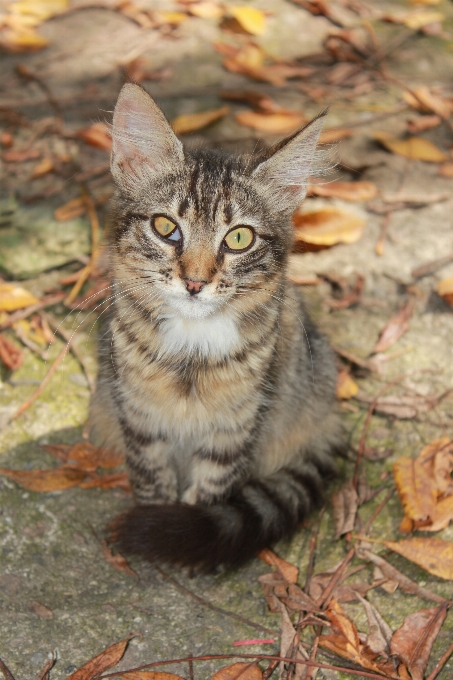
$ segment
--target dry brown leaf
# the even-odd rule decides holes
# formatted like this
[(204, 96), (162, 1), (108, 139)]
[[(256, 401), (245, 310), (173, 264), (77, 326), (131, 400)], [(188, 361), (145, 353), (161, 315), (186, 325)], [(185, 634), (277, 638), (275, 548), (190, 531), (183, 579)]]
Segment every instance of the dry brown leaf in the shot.
[(423, 112), (432, 113), (436, 114), (442, 118), (448, 118), (451, 114), (453, 110), (453, 106), (451, 100), (446, 100), (432, 92), (429, 88), (424, 86), (404, 91), (403, 97), (408, 104), (414, 108)]
[(24, 356), (22, 350), (15, 346), (5, 335), (0, 333), (0, 360), (6, 368), (13, 371), (18, 369), (23, 364)]
[(453, 306), (453, 277), (448, 278), (438, 282), (437, 289), (438, 294), (449, 304)]
[(16, 470), (0, 468), (0, 474), (8, 477), (27, 490), (39, 492), (47, 492), (67, 489), (78, 485), (85, 477), (85, 472), (77, 469), (62, 467), (51, 469), (27, 470)]
[(378, 191), (376, 186), (373, 182), (367, 181), (348, 182), (340, 181), (335, 181), (325, 184), (320, 184), (310, 185), (308, 191), (308, 195), (339, 198), (344, 200), (353, 201), (367, 201), (377, 196)]
[(172, 120), (171, 124), (174, 131), (178, 135), (190, 133), (206, 127), (219, 120), (228, 114), (230, 108), (225, 106), (217, 109), (214, 109), (192, 114), (187, 114), (179, 116)]
[(82, 197), (78, 197), (69, 201), (58, 208), (54, 212), (54, 216), (57, 221), (65, 221), (81, 215), (86, 212), (86, 204)]
[(385, 351), (395, 343), (404, 334), (409, 330), (409, 321), (413, 313), (415, 304), (414, 302), (414, 298), (411, 296), (395, 315), (391, 317), (381, 332), (378, 340), (372, 352), (374, 354)]
[(180, 24), (188, 19), (188, 15), (186, 13), (177, 11), (166, 11), (160, 10), (155, 13), (155, 17), (158, 22), (172, 25), (176, 26)]
[(127, 473), (123, 472), (106, 474), (103, 475), (91, 474), (89, 479), (81, 483), (80, 487), (85, 489), (92, 488), (99, 488), (106, 490), (113, 488), (119, 488), (127, 493), (131, 493), (131, 489)]
[(390, 645), (392, 655), (397, 656), (407, 667), (413, 680), (424, 680), (424, 675), (429, 659), (432, 646), (446, 617), (448, 605), (444, 603), (435, 608), (423, 609), (406, 617), (400, 628), (393, 634)]
[(392, 630), (384, 620), (376, 608), (359, 594), (357, 594), (357, 598), (362, 604), (365, 610), (367, 618), (369, 631), (366, 641), (367, 647), (374, 653), (387, 656), (389, 651), (389, 646), (392, 635)]
[(110, 449), (105, 449), (95, 446), (87, 441), (81, 441), (72, 446), (68, 452), (66, 462), (68, 466), (90, 471), (96, 470), (97, 467), (108, 468), (115, 468), (123, 462), (124, 458), (121, 454)]
[(254, 35), (261, 35), (264, 33), (266, 26), (266, 15), (260, 10), (254, 7), (242, 6), (228, 6), (227, 9), (228, 13), (234, 18), (247, 33)]
[(390, 152), (415, 160), (419, 160), (439, 163), (447, 160), (447, 157), (439, 148), (429, 141), (420, 137), (410, 137), (406, 139), (399, 139), (386, 132), (378, 131), (374, 133), (374, 138)]
[(415, 563), (430, 573), (441, 578), (448, 580), (453, 580), (453, 543), (434, 538), (413, 538), (397, 542), (391, 541), (383, 541), (385, 546), (409, 560)]
[(433, 518), (435, 511), (437, 495), (436, 491), (432, 483), (432, 478), (429, 474), (429, 468), (433, 465), (427, 466), (417, 460), (405, 457), (401, 457), (394, 464), (393, 469), (393, 473), (398, 492), (407, 517), (414, 522), (421, 523), (427, 523)]
[(265, 66), (265, 54), (261, 47), (250, 41), (239, 49), (223, 43), (217, 43), (215, 46), (217, 50), (227, 56), (223, 63), (224, 67), (232, 72), (248, 76), (256, 80), (270, 83), (276, 86), (283, 86), (288, 78), (305, 77), (313, 72), (312, 68), (295, 64), (281, 63), (272, 63)]
[(352, 130), (345, 128), (333, 128), (331, 129), (326, 129), (321, 132), (319, 139), (319, 144), (328, 144), (336, 142), (351, 137), (353, 133)]
[(255, 662), (246, 663), (238, 662), (222, 668), (212, 676), (211, 680), (262, 680), (262, 673), (258, 666), (257, 666)]
[(53, 160), (49, 157), (44, 157), (34, 168), (31, 177), (32, 179), (40, 177), (53, 171), (54, 169), (54, 165)]
[(247, 111), (239, 112), (235, 117), (237, 121), (241, 124), (263, 132), (274, 134), (285, 134), (290, 132), (303, 125), (306, 121), (305, 117), (301, 114), (297, 112), (287, 111), (281, 111), (273, 113), (262, 113), (251, 111)]
[(6, 51), (14, 53), (31, 52), (42, 49), (48, 45), (49, 41), (35, 32), (33, 29), (24, 27), (22, 29), (18, 28), (17, 30), (7, 30), (0, 38), (0, 46)]
[(423, 530), (433, 532), (439, 531), (447, 527), (453, 518), (453, 496), (449, 496), (440, 500), (439, 500), (435, 508), (431, 525), (423, 527)]
[(34, 613), (40, 618), (44, 620), (52, 620), (54, 616), (53, 611), (49, 608), (36, 601), (31, 601), (29, 609)]
[(246, 90), (238, 90), (236, 91), (225, 91), (221, 93), (221, 97), (226, 100), (243, 102), (249, 105), (256, 110), (260, 112), (275, 113), (284, 109), (268, 95), (262, 92)]
[(4, 311), (9, 312), (24, 308), (37, 303), (39, 300), (27, 290), (16, 284), (12, 283), (8, 283), (0, 281), (0, 312)]
[(417, 31), (430, 24), (441, 22), (445, 17), (445, 15), (436, 11), (421, 9), (414, 10), (393, 15), (385, 15), (380, 18), (383, 20), (392, 23), (400, 24), (404, 25), (412, 30)]
[(299, 570), (297, 567), (289, 563), (278, 556), (270, 549), (263, 549), (258, 556), (261, 559), (267, 564), (271, 566), (275, 566), (289, 583), (295, 584), (298, 578)]
[(224, 14), (224, 8), (219, 4), (211, 0), (201, 0), (200, 2), (190, 3), (187, 7), (187, 11), (192, 15), (200, 18), (209, 19), (220, 19)]
[(377, 656), (364, 645), (360, 641), (357, 629), (355, 625), (347, 616), (341, 606), (336, 599), (332, 600), (326, 613), (331, 621), (334, 628), (338, 632), (327, 635), (321, 635), (319, 642), (320, 646), (330, 650), (336, 654), (357, 664), (366, 669), (388, 674), (389, 677), (394, 678), (398, 677), (394, 671), (391, 663), (378, 662), (374, 660)]
[(439, 166), (438, 174), (444, 177), (453, 178), (453, 162), (445, 162)]
[(110, 668), (116, 665), (122, 658), (130, 640), (135, 636), (130, 634), (127, 638), (110, 646), (98, 655), (90, 660), (81, 667), (68, 676), (68, 680), (91, 680), (97, 677)]
[(295, 239), (296, 245), (304, 243), (327, 247), (340, 243), (353, 243), (357, 241), (361, 238), (365, 224), (365, 220), (363, 218), (351, 213), (346, 212), (337, 208), (326, 207), (320, 210), (309, 212), (296, 211), (293, 216), (293, 222), (295, 229)]
[(453, 468), (453, 442), (447, 437), (443, 437), (431, 444), (433, 459), (433, 473), (435, 485), (439, 495), (451, 495), (453, 492), (453, 481), (451, 475)]
[(96, 123), (88, 128), (77, 131), (77, 136), (84, 140), (87, 144), (107, 151), (111, 151), (112, 145), (112, 141), (111, 134), (104, 124), (100, 123)]
[(337, 378), (336, 393), (337, 398), (341, 400), (346, 399), (350, 399), (356, 395), (359, 391), (359, 387), (346, 370), (341, 370), (338, 374)]
[[(415, 394), (414, 395), (392, 396), (382, 396), (378, 398), (375, 407), (376, 412), (392, 416), (399, 419), (411, 419), (434, 408), (440, 401), (444, 395), (428, 395), (424, 396)], [(374, 400), (371, 396), (365, 395), (359, 392), (355, 399), (371, 404)]]
[(348, 480), (343, 486), (332, 494), (332, 508), (335, 532), (334, 537), (335, 541), (341, 536), (346, 533), (353, 531), (359, 502), (358, 495), (352, 480)]
[[(433, 115), (427, 115), (419, 116), (415, 119), (409, 119), (407, 122), (407, 126), (409, 131), (412, 135), (416, 135), (433, 128), (441, 124), (442, 120), (440, 116), (435, 114)], [(440, 169), (439, 172), (440, 175)]]
[(113, 568), (122, 573), (130, 575), (139, 580), (139, 577), (135, 571), (131, 569), (125, 557), (118, 552), (114, 554), (109, 546), (105, 540), (102, 540), (101, 546), (103, 555), (106, 560)]

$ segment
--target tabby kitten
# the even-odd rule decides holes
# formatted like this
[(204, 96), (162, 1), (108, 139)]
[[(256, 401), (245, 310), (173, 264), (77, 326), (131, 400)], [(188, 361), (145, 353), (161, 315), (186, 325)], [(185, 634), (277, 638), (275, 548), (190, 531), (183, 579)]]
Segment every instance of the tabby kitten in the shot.
[(140, 554), (152, 561), (162, 561), (209, 570), (219, 565), (238, 566), (282, 537), (289, 537), (322, 495), (327, 475), (333, 471), (333, 453), (341, 441), (335, 407), (335, 362), (325, 337), (315, 328), (285, 270), (293, 238), (291, 214), (304, 197), (322, 121), (321, 116), (264, 155), (235, 157), (212, 150), (185, 151), (157, 105), (140, 86), (126, 83), (119, 96), (113, 116), (111, 169), (117, 188), (114, 204), (110, 254), (113, 291), (107, 323), (100, 340), (100, 371), (90, 414), (94, 441), (124, 452), (137, 505), (117, 521), (115, 535), (123, 551)]

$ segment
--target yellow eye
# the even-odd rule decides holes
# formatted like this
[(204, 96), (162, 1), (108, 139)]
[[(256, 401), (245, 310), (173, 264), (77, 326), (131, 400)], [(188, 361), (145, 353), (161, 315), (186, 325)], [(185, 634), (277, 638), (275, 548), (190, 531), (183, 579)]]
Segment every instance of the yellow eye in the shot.
[(164, 237), (170, 237), (175, 230), (177, 230), (177, 225), (173, 222), (167, 218), (163, 216), (158, 216), (154, 218), (154, 227), (158, 234)]
[(254, 239), (254, 233), (251, 228), (245, 227), (239, 227), (234, 229), (227, 234), (224, 240), (227, 247), (231, 250), (239, 251), (247, 248), (253, 243)]

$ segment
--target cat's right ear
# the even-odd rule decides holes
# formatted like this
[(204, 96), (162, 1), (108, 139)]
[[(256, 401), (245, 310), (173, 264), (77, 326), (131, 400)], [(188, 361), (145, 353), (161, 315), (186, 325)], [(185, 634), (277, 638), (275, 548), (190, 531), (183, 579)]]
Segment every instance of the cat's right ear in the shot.
[(118, 98), (113, 115), (112, 136), (111, 170), (115, 181), (122, 188), (133, 190), (141, 179), (152, 174), (165, 174), (183, 160), (183, 148), (181, 143), (175, 135), (163, 113), (153, 100), (142, 88), (137, 85), (128, 83), (124, 85)]

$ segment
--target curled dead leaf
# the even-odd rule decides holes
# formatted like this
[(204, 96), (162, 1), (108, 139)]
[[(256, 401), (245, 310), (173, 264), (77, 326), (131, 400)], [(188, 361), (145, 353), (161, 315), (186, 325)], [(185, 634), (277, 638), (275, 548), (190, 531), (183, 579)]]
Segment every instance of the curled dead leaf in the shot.
[(118, 663), (122, 658), (130, 640), (135, 636), (130, 634), (127, 638), (110, 646), (98, 655), (90, 660), (81, 667), (68, 676), (68, 680), (92, 680), (100, 675), (105, 671)]
[(381, 352), (383, 352), (393, 345), (400, 337), (409, 330), (409, 321), (414, 311), (415, 303), (412, 295), (394, 316), (392, 316), (380, 333), (379, 339), (374, 348), (372, 353), (375, 354)]
[(334, 128), (330, 129), (326, 129), (321, 132), (319, 139), (319, 144), (328, 144), (340, 141), (343, 139), (350, 138), (353, 134), (352, 130), (345, 128)]
[(252, 35), (261, 35), (264, 33), (266, 26), (266, 15), (260, 10), (256, 8), (247, 6), (228, 6), (227, 10), (229, 15), (231, 15), (240, 25), (243, 30)]
[(327, 247), (340, 243), (353, 243), (359, 240), (362, 236), (365, 224), (365, 220), (357, 215), (349, 213), (337, 208), (329, 207), (320, 210), (309, 212), (296, 211), (293, 216), (293, 224), (295, 228), (295, 238), (296, 246), (306, 243), (320, 246)]
[(437, 289), (438, 294), (449, 304), (453, 306), (453, 277), (448, 278), (438, 282)]
[(357, 384), (346, 370), (343, 370), (338, 373), (337, 380), (336, 391), (336, 395), (338, 399), (350, 399), (356, 395), (359, 391), (359, 387)]
[(332, 494), (332, 506), (334, 525), (335, 529), (334, 540), (337, 540), (341, 536), (346, 533), (353, 531), (359, 502), (358, 495), (352, 480), (348, 480), (343, 486)]
[(271, 566), (275, 566), (289, 583), (296, 583), (298, 578), (299, 570), (296, 566), (289, 563), (281, 558), (269, 549), (264, 549), (259, 553), (258, 557), (264, 561), (267, 564)]
[(101, 544), (102, 551), (103, 555), (106, 560), (113, 568), (122, 573), (130, 575), (139, 580), (137, 573), (133, 570), (132, 570), (124, 556), (117, 552), (114, 554), (104, 539)]
[(104, 124), (100, 123), (96, 123), (85, 129), (79, 130), (76, 135), (85, 141), (88, 145), (108, 151), (111, 151), (112, 145), (112, 140), (110, 132)]
[(13, 371), (18, 369), (22, 365), (24, 358), (22, 350), (15, 346), (4, 334), (0, 334), (0, 360), (6, 368)]
[(0, 281), (0, 312), (4, 311), (9, 312), (24, 308), (37, 303), (38, 299), (27, 290), (16, 284), (12, 283), (8, 283)]
[(453, 104), (451, 100), (447, 100), (436, 94), (426, 86), (422, 86), (404, 92), (403, 96), (406, 102), (415, 109), (427, 113), (432, 113), (436, 114), (442, 118), (448, 118), (453, 111)]
[(44, 157), (34, 168), (31, 177), (32, 179), (40, 177), (53, 171), (54, 169), (54, 165), (53, 160), (49, 157)]
[(390, 152), (415, 160), (422, 160), (422, 161), (439, 163), (447, 160), (447, 156), (436, 146), (428, 140), (420, 137), (410, 137), (406, 139), (399, 139), (386, 132), (377, 131), (373, 134), (375, 139)]
[(376, 186), (373, 182), (367, 181), (348, 182), (340, 181), (335, 181), (325, 184), (318, 184), (310, 185), (308, 191), (308, 195), (327, 197), (334, 197), (349, 201), (367, 201), (377, 196), (378, 191)]
[(225, 106), (217, 109), (214, 109), (192, 114), (185, 114), (177, 117), (170, 122), (175, 133), (179, 135), (193, 132), (208, 126), (226, 116), (230, 108)]
[(47, 492), (63, 490), (79, 485), (86, 475), (84, 471), (78, 469), (63, 467), (51, 469), (23, 470), (15, 470), (4, 468), (0, 468), (0, 473), (12, 480), (27, 490), (39, 492)]
[(274, 113), (263, 113), (251, 111), (247, 111), (239, 112), (235, 117), (237, 121), (241, 124), (263, 132), (274, 134), (285, 134), (290, 132), (303, 125), (306, 121), (305, 117), (300, 113), (291, 111), (282, 110)]

